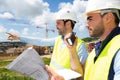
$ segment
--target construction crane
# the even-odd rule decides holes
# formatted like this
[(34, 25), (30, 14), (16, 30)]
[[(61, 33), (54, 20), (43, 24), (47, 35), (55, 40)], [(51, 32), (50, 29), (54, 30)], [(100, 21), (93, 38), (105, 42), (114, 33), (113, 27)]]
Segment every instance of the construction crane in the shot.
[[(48, 25), (49, 24), (45, 23), (45, 27), (46, 35), (45, 33), (47, 39), (48, 37), (48, 31), (54, 32), (56, 31), (52, 29), (48, 29)], [(38, 26), (35, 28), (39, 28), (42, 29), (43, 27)]]
[[(48, 25), (49, 24), (45, 23), (45, 27), (36, 26), (38, 27), (35, 28), (39, 29), (37, 28), (44, 29), (45, 29), (46, 35), (45, 33), (46, 40), (48, 37), (48, 33), (49, 31), (54, 32), (56, 31), (52, 29), (48, 29)], [(43, 46), (45, 47), (44, 54), (49, 54), (50, 53), (50, 49), (49, 46)], [(40, 45), (39, 48), (40, 50)]]

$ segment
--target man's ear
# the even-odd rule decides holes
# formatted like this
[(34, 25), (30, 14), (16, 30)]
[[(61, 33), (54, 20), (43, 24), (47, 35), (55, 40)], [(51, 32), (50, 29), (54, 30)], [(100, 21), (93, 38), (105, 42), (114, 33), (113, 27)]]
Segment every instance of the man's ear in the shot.
[(66, 24), (66, 26), (70, 26), (71, 28), (71, 21), (67, 21)]
[(114, 20), (114, 16), (113, 13), (109, 12), (104, 16), (105, 23), (106, 22), (107, 23), (111, 23), (112, 20)]

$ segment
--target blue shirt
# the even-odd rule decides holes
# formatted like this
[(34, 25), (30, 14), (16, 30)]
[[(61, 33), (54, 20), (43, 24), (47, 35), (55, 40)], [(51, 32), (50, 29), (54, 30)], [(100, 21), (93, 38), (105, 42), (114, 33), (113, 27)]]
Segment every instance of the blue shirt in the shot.
[[(32, 38), (28, 37), (30, 38), (26, 37), (20, 37), (20, 41), (27, 43), (29, 43), (33, 45), (42, 46), (54, 46), (55, 44), (56, 38), (58, 37), (54, 38), (47, 39), (37, 38)], [(86, 60), (88, 55), (85, 43), (81, 43), (81, 44), (78, 49), (78, 56), (81, 63), (82, 64), (84, 64)], [(61, 41), (63, 41), (62, 44), (62, 48), (65, 48), (63, 47), (67, 45), (64, 43), (64, 40)]]
[(116, 54), (114, 61), (113, 69), (114, 69), (115, 74), (114, 75), (114, 79), (112, 80), (120, 80), (120, 49)]

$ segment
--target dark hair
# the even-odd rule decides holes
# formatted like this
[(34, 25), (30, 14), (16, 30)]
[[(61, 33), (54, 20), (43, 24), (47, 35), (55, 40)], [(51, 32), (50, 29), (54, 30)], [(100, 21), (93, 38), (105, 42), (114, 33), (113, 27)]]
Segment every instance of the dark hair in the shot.
[[(120, 20), (119, 19), (116, 13), (113, 13), (114, 17), (115, 17), (115, 21), (116, 25), (119, 25)], [(119, 14), (120, 16), (120, 12), (119, 10)]]
[[(115, 18), (115, 21), (116, 25), (119, 25), (120, 20), (117, 14), (113, 12), (112, 12)], [(103, 17), (106, 13), (107, 15), (107, 12), (101, 15)], [(118, 10), (119, 15), (120, 17), (120, 10)]]
[(76, 21), (71, 20), (67, 19), (69, 20), (64, 20), (63, 19), (64, 23), (65, 26), (66, 22), (70, 21), (71, 23), (71, 25), (72, 29), (73, 29), (76, 23)]

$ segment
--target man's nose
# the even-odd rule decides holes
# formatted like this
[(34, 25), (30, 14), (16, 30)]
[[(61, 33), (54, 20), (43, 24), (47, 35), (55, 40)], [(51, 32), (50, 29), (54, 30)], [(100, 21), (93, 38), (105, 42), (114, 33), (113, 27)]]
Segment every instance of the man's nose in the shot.
[(58, 29), (58, 25), (56, 25), (56, 29)]
[(85, 26), (86, 26), (88, 29), (89, 25), (87, 21)]

